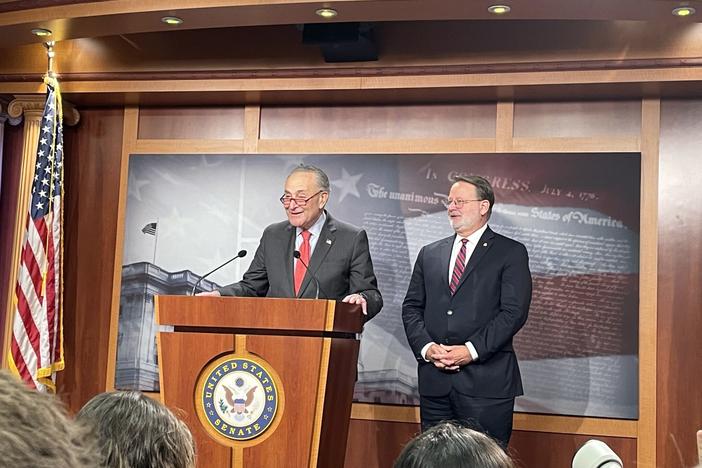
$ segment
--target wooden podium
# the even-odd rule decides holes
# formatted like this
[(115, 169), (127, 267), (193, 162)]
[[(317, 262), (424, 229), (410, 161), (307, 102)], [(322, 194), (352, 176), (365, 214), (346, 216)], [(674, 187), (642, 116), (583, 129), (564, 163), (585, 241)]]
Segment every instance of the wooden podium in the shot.
[(186, 421), (196, 441), (198, 466), (212, 468), (224, 467), (249, 468), (343, 467), (359, 347), (357, 335), (362, 329), (363, 320), (360, 306), (325, 300), (259, 298), (155, 296), (156, 323), (173, 327), (173, 331), (158, 333), (161, 392), (164, 403)]

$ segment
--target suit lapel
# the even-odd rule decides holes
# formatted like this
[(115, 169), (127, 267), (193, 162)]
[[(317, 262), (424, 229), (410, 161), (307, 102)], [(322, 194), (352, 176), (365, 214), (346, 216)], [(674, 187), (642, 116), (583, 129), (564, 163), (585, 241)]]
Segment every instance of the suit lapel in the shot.
[(453, 245), (456, 237), (455, 235), (448, 238), (444, 239), (439, 248), (440, 262), (439, 264), (441, 269), (440, 273), (441, 281), (444, 286), (450, 295), (449, 280), (448, 276), (449, 266)]
[(286, 283), (287, 297), (295, 297), (294, 292), (294, 273), (293, 269), (294, 259), (293, 254), (295, 247), (296, 228), (289, 224), (284, 232), (284, 236), (280, 245), (285, 245), (286, 241), (287, 243), (286, 251), (283, 258), (285, 259), (284, 263)]
[(456, 290), (457, 290), (462, 286), (466, 279), (472, 272), (492, 245), (492, 240), (494, 237), (493, 231), (488, 227), (479, 240), (467, 264)]
[(314, 250), (310, 259), (309, 268), (304, 277), (297, 297), (302, 297), (309, 284), (313, 282), (311, 273), (315, 275), (319, 279), (316, 273), (335, 242), (335, 236), (336, 226), (334, 221), (330, 215), (326, 213), (327, 218), (316, 242)]

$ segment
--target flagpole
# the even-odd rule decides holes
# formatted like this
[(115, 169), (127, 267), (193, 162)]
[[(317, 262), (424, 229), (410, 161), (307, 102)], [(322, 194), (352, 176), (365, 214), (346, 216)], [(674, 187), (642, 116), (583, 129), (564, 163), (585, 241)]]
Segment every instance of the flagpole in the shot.
[(55, 78), (55, 73), (53, 69), (53, 65), (55, 54), (53, 48), (55, 44), (55, 41), (48, 41), (43, 44), (47, 51), (48, 66), (47, 67), (47, 76), (50, 78)]
[(158, 238), (159, 226), (160, 228), (159, 222), (159, 218), (157, 217), (155, 233), (154, 249), (153, 254), (153, 258), (152, 263), (155, 267), (156, 254)]

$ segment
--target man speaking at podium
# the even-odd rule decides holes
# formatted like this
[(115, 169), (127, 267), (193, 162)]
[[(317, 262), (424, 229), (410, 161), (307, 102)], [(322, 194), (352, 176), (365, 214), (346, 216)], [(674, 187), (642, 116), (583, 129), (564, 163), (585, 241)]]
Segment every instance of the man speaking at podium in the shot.
[(293, 170), (286, 179), (284, 193), (280, 200), (285, 209), (288, 221), (272, 224), (265, 229), (251, 265), (240, 281), (211, 292), (200, 293), (200, 295), (231, 296), (321, 298), (331, 299), (360, 305), (368, 320), (380, 311), (383, 303), (377, 284), (370, 255), (367, 235), (364, 230), (335, 220), (324, 208), (329, 198), (330, 188), (328, 176), (319, 168), (309, 165), (300, 165)]

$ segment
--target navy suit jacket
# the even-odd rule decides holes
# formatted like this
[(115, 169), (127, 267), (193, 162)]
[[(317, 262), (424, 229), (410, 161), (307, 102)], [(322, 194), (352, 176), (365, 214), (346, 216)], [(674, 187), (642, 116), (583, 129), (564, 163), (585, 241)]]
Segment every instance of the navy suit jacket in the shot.
[[(531, 298), (532, 284), (527, 251), (523, 244), (495, 233), (488, 227), (478, 243), (467, 264), (455, 295), (450, 294), (448, 274), (450, 258), (455, 235), (425, 246), (419, 252), (402, 309), (403, 322), (410, 346), (418, 361), (419, 394), (427, 396), (445, 396), (453, 389), (465, 395), (490, 398), (508, 398), (523, 394), (521, 377), (512, 342), (514, 336), (526, 321)], [(463, 344), (469, 341), (473, 344), (479, 356), (478, 360), (462, 367), (459, 372), (442, 370), (425, 361), (420, 354), (423, 347), (430, 342), (451, 345)]]
[(319, 283), (319, 298), (341, 300), (348, 294), (363, 293), (367, 301), (367, 319), (371, 318), (381, 310), (383, 302), (377, 284), (370, 255), (367, 235), (365, 231), (348, 224), (337, 221), (327, 212), (327, 217), (309, 262), (309, 269), (304, 278), (298, 295), (294, 295), (293, 254), (295, 247), (296, 228), (286, 221), (270, 225), (265, 229), (251, 265), (240, 282), (223, 287), (219, 290), (222, 295), (229, 296), (279, 297), (284, 298), (315, 298), (317, 286), (309, 272), (313, 272)]

